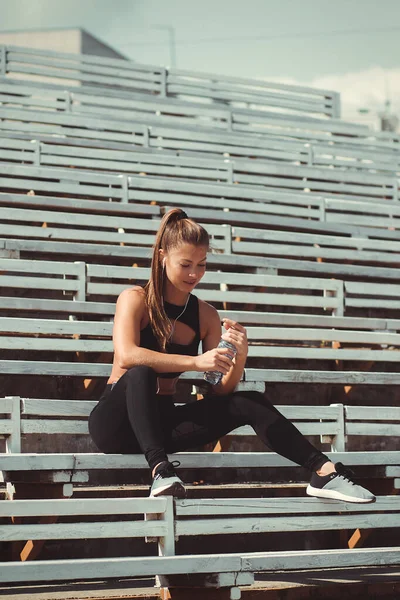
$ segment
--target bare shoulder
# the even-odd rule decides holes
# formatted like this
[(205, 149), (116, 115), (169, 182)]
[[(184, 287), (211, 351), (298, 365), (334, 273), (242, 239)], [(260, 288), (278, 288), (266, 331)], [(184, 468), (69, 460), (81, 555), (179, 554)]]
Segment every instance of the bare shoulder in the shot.
[(218, 318), (219, 320), (219, 314), (217, 310), (214, 306), (203, 300), (199, 298), (198, 297), (199, 305), (199, 309), (202, 314), (206, 317), (210, 318)]
[(127, 298), (138, 297), (144, 300), (145, 298), (145, 291), (143, 287), (136, 285), (125, 289), (120, 293), (118, 298)]
[(221, 320), (218, 312), (216, 308), (210, 304), (205, 301), (198, 298), (199, 304), (199, 314), (201, 335), (201, 339), (204, 339), (208, 332), (210, 328), (220, 326)]
[(119, 295), (117, 301), (117, 308), (124, 307), (131, 307), (137, 310), (145, 308), (145, 298), (146, 298), (144, 289), (140, 286), (133, 286), (122, 291)]

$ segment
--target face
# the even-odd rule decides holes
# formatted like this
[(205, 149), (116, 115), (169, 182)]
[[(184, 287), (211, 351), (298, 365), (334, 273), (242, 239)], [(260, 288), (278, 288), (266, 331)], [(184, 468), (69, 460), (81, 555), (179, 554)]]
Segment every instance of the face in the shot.
[(190, 244), (182, 244), (179, 248), (171, 249), (168, 253), (160, 252), (161, 260), (165, 259), (165, 268), (167, 277), (170, 283), (181, 291), (188, 293), (197, 285), (204, 275), (206, 269), (207, 249), (203, 246), (196, 247)]

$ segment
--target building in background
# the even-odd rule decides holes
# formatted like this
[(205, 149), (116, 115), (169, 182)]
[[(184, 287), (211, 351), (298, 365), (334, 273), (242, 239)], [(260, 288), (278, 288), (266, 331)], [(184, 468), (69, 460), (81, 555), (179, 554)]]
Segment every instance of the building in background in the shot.
[(385, 104), (385, 108), (379, 115), (381, 122), (381, 130), (384, 131), (394, 132), (398, 131), (399, 125), (399, 119), (397, 115), (392, 111), (391, 107), (391, 103), (388, 99)]
[(94, 55), (103, 57), (125, 59), (125, 56), (86, 31), (80, 28), (54, 28), (49, 29), (25, 30), (16, 31), (0, 32), (0, 44), (25, 47), (69, 53), (73, 54)]
[[(15, 79), (32, 81), (34, 85), (61, 85), (65, 87), (71, 86), (94, 85), (92, 81), (85, 81), (85, 73), (80, 71), (82, 58), (87, 56), (86, 61), (91, 62), (90, 56), (97, 57), (128, 60), (126, 57), (83, 29), (79, 28), (57, 28), (53, 29), (28, 30), (9, 32), (0, 32), (0, 43), (10, 47), (17, 47), (37, 50), (62, 52), (66, 54), (59, 64), (59, 69), (63, 70), (62, 84), (51, 66), (46, 65), (46, 62), (38, 58), (36, 73), (19, 73), (17, 68), (14, 72), (6, 74), (9, 80)], [(16, 62), (24, 60), (23, 52), (16, 52), (14, 58)], [(66, 73), (71, 72), (71, 79), (64, 78)], [(75, 73), (79, 76), (74, 78)]]

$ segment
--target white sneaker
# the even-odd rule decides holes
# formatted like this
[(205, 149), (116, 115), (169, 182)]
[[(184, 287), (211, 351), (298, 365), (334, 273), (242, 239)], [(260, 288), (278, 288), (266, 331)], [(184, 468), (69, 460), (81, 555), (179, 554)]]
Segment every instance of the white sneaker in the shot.
[(306, 493), (311, 496), (322, 498), (327, 498), (356, 503), (368, 503), (373, 502), (377, 499), (371, 492), (359, 485), (355, 484), (352, 479), (353, 473), (350, 469), (346, 468), (341, 462), (335, 464), (336, 471), (325, 476), (321, 476), (313, 472), (310, 483), (306, 489)]
[(168, 461), (164, 461), (158, 466), (153, 477), (153, 480), (150, 492), (150, 497), (156, 497), (162, 495), (171, 495), (177, 498), (186, 498), (186, 490), (184, 485), (180, 478), (177, 475), (175, 471), (175, 467), (180, 465), (179, 460), (172, 463)]

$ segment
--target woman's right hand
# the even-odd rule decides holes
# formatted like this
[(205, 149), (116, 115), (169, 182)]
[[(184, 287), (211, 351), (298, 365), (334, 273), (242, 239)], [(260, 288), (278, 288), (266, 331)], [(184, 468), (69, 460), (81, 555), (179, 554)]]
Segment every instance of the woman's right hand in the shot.
[(215, 371), (222, 372), (224, 376), (229, 371), (232, 365), (231, 352), (230, 348), (217, 348), (219, 347), (213, 349), (195, 357), (195, 370), (200, 372)]

